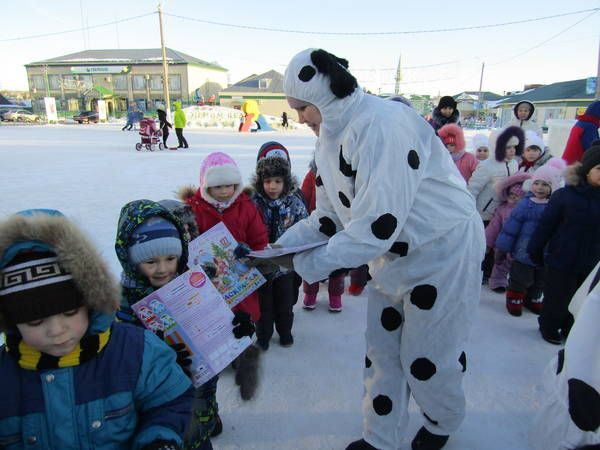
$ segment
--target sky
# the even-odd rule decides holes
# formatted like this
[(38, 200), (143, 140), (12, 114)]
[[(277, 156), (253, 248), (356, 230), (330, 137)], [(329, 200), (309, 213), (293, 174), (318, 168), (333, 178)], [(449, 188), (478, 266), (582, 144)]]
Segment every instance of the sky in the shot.
[[(542, 0), (489, 2), (468, 0), (457, 2), (401, 2), (397, 0), (343, 1), (304, 0), (300, 2), (283, 2), (279, 0), (212, 2), (202, 0), (163, 0), (166, 42), (168, 47), (210, 62), (216, 62), (229, 70), (229, 82), (234, 83), (245, 77), (272, 69), (282, 72), (293, 55), (308, 47), (320, 47), (349, 60), (351, 70), (363, 86), (376, 93), (394, 92), (396, 68), (401, 57), (401, 75), (400, 92), (406, 94), (453, 95), (463, 91), (477, 91), (484, 63), (482, 90), (499, 93), (522, 90), (526, 84), (544, 84), (596, 76), (598, 71), (600, 36), (600, 2), (587, 0), (564, 2)], [(0, 54), (2, 58), (0, 89), (28, 89), (24, 64), (89, 49), (123, 48), (159, 48), (160, 38), (157, 14), (82, 31), (84, 25), (91, 27), (156, 12), (157, 0), (140, 0), (133, 2), (118, 0), (63, 0), (57, 3), (38, 0), (20, 0), (2, 6), (3, 25), (0, 34)], [(598, 10), (517, 24), (458, 31), (418, 33), (424, 31), (466, 27), (481, 27), (594, 9)], [(248, 29), (240, 26), (296, 31), (303, 33), (280, 32)], [(17, 39), (34, 35), (67, 31), (75, 31), (37, 38)], [(397, 34), (376, 35), (359, 34), (393, 32)], [(337, 36), (317, 33), (354, 33)]]

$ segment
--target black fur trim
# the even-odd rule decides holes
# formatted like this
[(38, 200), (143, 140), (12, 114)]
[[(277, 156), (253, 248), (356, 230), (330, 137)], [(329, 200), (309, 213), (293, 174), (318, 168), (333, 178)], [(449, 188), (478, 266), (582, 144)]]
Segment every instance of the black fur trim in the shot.
[(267, 158), (263, 158), (258, 161), (256, 167), (256, 171), (251, 180), (252, 187), (259, 193), (264, 196), (263, 179), (271, 177), (282, 177), (284, 180), (284, 188), (282, 194), (283, 197), (297, 187), (297, 183), (295, 178), (291, 173), (290, 166), (285, 159), (278, 157), (269, 157)]
[(501, 132), (497, 139), (495, 149), (495, 157), (496, 161), (500, 162), (504, 161), (506, 154), (506, 145), (511, 137), (515, 136), (519, 139), (519, 143), (516, 148), (516, 155), (518, 156), (522, 155), (524, 147), (525, 137), (524, 131), (520, 127), (516, 126), (508, 126), (505, 130)]
[(356, 78), (347, 70), (348, 66), (348, 60), (340, 58), (322, 49), (311, 52), (311, 60), (316, 67), (319, 73), (329, 76), (330, 82), (330, 87), (332, 92), (336, 97), (341, 98), (351, 95), (358, 86)]

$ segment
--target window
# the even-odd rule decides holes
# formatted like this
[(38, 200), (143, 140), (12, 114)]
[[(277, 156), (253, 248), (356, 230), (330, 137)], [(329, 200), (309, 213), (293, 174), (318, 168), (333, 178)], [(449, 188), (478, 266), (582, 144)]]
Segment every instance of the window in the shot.
[(169, 75), (169, 90), (172, 91), (180, 91), (181, 89), (181, 80), (180, 75), (176, 74), (177, 75)]
[(162, 76), (160, 75), (152, 75), (150, 79), (150, 89), (153, 91), (162, 91), (163, 87), (162, 82)]
[(127, 90), (127, 76), (125, 75), (115, 75), (112, 77), (113, 81), (114, 90)]
[(76, 90), (78, 86), (78, 80), (76, 75), (64, 75), (62, 76), (63, 86), (65, 90)]
[(45, 88), (44, 77), (41, 75), (32, 75), (31, 80), (32, 87), (38, 90), (44, 90)]
[(259, 79), (259, 89), (265, 90), (269, 88), (270, 85), (272, 80), (267, 78), (262, 78), (264, 79)]
[(134, 75), (133, 78), (133, 89), (136, 90), (144, 90), (146, 89), (146, 85), (145, 76), (143, 75)]
[(83, 89), (91, 89), (93, 86), (93, 80), (91, 75), (79, 75), (79, 80)]
[(48, 79), (49, 85), (50, 90), (60, 90), (61, 79), (60, 75), (48, 75)]

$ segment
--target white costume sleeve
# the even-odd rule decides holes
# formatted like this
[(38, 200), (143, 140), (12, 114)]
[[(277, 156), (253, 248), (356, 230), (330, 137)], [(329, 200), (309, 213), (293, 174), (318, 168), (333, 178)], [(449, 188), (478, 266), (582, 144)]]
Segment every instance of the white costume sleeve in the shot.
[(284, 247), (296, 246), (325, 240), (329, 237), (320, 231), (322, 224), (318, 221), (324, 216), (329, 217), (334, 221), (337, 230), (342, 228), (341, 223), (334, 210), (325, 190), (321, 187), (317, 187), (316, 192), (316, 209), (306, 218), (297, 222), (284, 233), (275, 243)]
[[(309, 283), (327, 278), (332, 271), (341, 268), (354, 268), (366, 263), (388, 251), (400, 233), (409, 213), (427, 161), (431, 146), (430, 142), (425, 143), (413, 134), (406, 134), (415, 138), (404, 137), (401, 130), (385, 130), (372, 124), (367, 130), (360, 130), (355, 143), (351, 136), (342, 143), (342, 147), (349, 149), (352, 168), (356, 167), (355, 190), (350, 206), (350, 220), (331, 238), (326, 246), (297, 254), (294, 258), (294, 269)], [(317, 209), (322, 212), (321, 198), (317, 198)], [(314, 213), (310, 219), (313, 223), (316, 218)], [(326, 205), (327, 209), (332, 205), (330, 201)], [(333, 185), (337, 190), (344, 187)]]

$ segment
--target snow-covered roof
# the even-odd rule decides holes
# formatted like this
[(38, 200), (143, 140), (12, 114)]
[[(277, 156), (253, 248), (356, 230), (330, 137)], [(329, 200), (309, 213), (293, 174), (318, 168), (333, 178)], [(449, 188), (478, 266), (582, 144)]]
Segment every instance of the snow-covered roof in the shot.
[[(110, 64), (110, 63), (131, 64), (156, 63), (162, 61), (162, 53), (160, 48), (153, 48), (149, 49), (107, 49), (87, 50), (26, 64), (26, 67), (45, 65), (52, 66), (79, 64), (99, 63)], [(189, 64), (201, 66), (210, 69), (220, 71), (227, 71), (227, 69), (213, 62), (208, 62), (169, 48), (166, 48), (166, 57), (169, 64)]]

